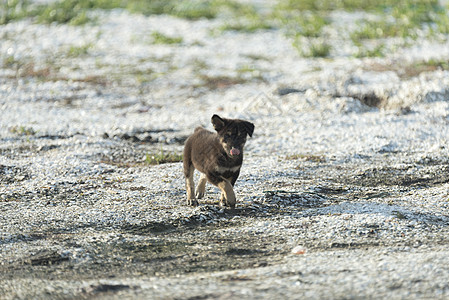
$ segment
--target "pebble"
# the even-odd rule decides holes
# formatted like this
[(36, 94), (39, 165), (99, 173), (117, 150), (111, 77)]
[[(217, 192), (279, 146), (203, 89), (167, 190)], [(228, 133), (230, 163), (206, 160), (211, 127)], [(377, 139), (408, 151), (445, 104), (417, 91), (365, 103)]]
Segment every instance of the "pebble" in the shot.
[(305, 248), (302, 246), (295, 246), (291, 251), (291, 253), (297, 255), (301, 255), (306, 254), (306, 248)]

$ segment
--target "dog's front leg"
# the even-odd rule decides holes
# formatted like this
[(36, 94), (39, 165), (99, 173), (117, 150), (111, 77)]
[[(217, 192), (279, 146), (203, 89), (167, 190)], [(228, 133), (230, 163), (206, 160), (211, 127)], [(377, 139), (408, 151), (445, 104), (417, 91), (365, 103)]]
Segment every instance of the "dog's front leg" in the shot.
[(235, 194), (233, 190), (233, 188), (231, 184), (228, 179), (223, 179), (223, 181), (219, 182), (217, 185), (220, 189), (222, 192), (220, 200), (220, 203), (222, 206), (228, 204), (232, 210), (235, 208), (236, 200)]
[[(226, 178), (230, 183), (232, 187), (233, 187), (238, 177), (239, 173), (239, 171), (238, 171), (231, 176), (233, 177), (227, 178)], [(220, 201), (220, 205), (223, 206), (229, 206), (226, 200), (226, 197), (224, 192), (221, 192)]]
[(235, 208), (236, 200), (236, 199), (231, 182), (227, 179), (216, 173), (207, 173), (207, 180), (211, 183), (217, 186), (221, 191), (222, 192), (220, 200), (220, 204), (223, 205), (228, 205), (233, 209)]

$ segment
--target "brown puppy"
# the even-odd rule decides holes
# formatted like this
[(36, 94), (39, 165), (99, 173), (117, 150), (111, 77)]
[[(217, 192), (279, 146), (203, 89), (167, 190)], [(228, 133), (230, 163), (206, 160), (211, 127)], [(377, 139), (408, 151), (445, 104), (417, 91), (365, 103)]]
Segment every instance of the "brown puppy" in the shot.
[[(254, 129), (254, 124), (247, 121), (236, 119), (228, 119), (222, 118), (217, 115), (213, 115), (211, 121), (217, 133), (211, 132), (201, 127), (196, 128), (194, 132), (186, 141), (184, 151), (184, 158), (183, 162), (187, 193), (187, 200), (189, 205), (199, 205), (196, 199), (201, 199), (205, 193), (205, 186), (207, 181), (219, 187), (221, 191), (220, 205), (235, 208), (236, 199), (234, 194), (233, 187), (239, 175), (243, 159), (243, 148), (246, 141), (247, 135), (252, 136)], [(197, 188), (196, 198), (195, 199), (194, 174), (195, 168), (202, 173)]]

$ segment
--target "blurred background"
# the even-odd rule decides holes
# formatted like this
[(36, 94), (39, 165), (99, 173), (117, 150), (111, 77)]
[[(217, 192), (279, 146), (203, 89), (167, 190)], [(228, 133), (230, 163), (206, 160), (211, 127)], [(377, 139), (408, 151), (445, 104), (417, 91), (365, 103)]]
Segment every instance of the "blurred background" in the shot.
[[(407, 112), (415, 102), (447, 99), (449, 92), (445, 89), (449, 64), (449, 29), (448, 0), (342, 0), (338, 1), (286, 0), (273, 1), (259, 0), (184, 0), (180, 1), (100, 0), (3, 0), (0, 4), (0, 76), (4, 81), (2, 110), (12, 109), (12, 100), (37, 101), (42, 99), (59, 107), (78, 108), (70, 112), (85, 110), (77, 120), (84, 119), (85, 130), (97, 135), (120, 129), (128, 120), (107, 116), (86, 118), (95, 114), (94, 107), (102, 111), (112, 109), (110, 116), (134, 116), (136, 124), (126, 126), (177, 127), (193, 127), (199, 124), (208, 124), (211, 113), (222, 112), (226, 115), (254, 119), (261, 114), (270, 115), (315, 111), (326, 112), (364, 112), (373, 109), (397, 109)], [(29, 116), (31, 125), (24, 124), (15, 117), (5, 117), (3, 129), (25, 127), (24, 131), (54, 131), (55, 126), (40, 121), (38, 115)], [(169, 103), (190, 117), (177, 113), (165, 114), (160, 110)], [(65, 124), (61, 130), (80, 131), (72, 125), (79, 122), (62, 120), (57, 125)], [(25, 87), (18, 90), (11, 82)]]
[[(105, 17), (115, 13), (126, 12), (139, 21), (141, 17), (172, 16), (172, 23), (156, 19), (153, 23), (164, 24), (163, 28), (157, 24), (147, 27), (143, 34), (139, 32), (129, 33), (126, 42), (127, 47), (140, 43), (146, 46), (163, 45), (167, 47), (197, 48), (208, 45), (206, 40), (238, 33), (248, 35), (260, 32), (274, 32), (287, 40), (288, 45), (294, 49), (298, 57), (311, 59), (320, 58), (334, 59), (343, 58), (372, 58), (393, 57), (404, 49), (423, 44), (423, 41), (446, 42), (449, 30), (448, 1), (442, 0), (342, 0), (338, 1), (286, 0), (273, 1), (255, 0), (210, 0), (154, 1), (126, 0), (3, 0), (0, 5), (0, 26), (26, 20), (27, 25), (64, 25), (83, 28), (85, 36), (90, 29), (96, 34), (83, 42), (76, 36), (71, 36), (71, 45), (68, 40), (55, 45), (40, 46), (49, 51), (53, 57), (46, 56), (47, 63), (36, 68), (35, 53), (14, 47), (15, 38), (2, 29), (0, 54), (1, 67), (15, 70), (19, 76), (57, 77), (63, 67), (72, 68), (67, 61), (73, 62), (90, 54), (96, 56), (96, 69), (105, 68), (108, 62), (100, 56), (109, 49), (102, 48), (102, 29), (97, 29), (105, 25)], [(197, 57), (190, 62), (190, 67), (199, 71), (197, 81), (207, 87), (220, 87), (250, 81), (272, 81), (278, 78), (259, 61), (268, 61), (273, 56), (282, 56), (283, 52), (266, 43), (261, 55), (249, 54), (245, 61), (240, 61), (233, 71), (234, 75), (224, 74), (220, 77), (208, 73), (225, 73), (225, 65), (211, 65)], [(138, 65), (105, 74), (92, 74), (90, 79), (101, 83), (133, 80), (143, 86), (157, 77), (169, 76), (178, 67), (166, 61), (159, 62), (159, 71), (139, 68), (140, 63), (145, 63), (142, 56)], [(391, 68), (401, 76), (410, 77), (420, 72), (436, 69), (449, 69), (447, 57), (439, 57), (431, 54), (412, 64), (388, 67), (380, 65), (376, 68)], [(240, 54), (233, 50), (225, 59)], [(39, 38), (48, 39), (42, 30)], [(180, 29), (180, 19), (186, 21), (181, 27), (189, 27)], [(206, 21), (207, 33), (202, 32)], [(212, 72), (204, 71), (209, 66)], [(122, 78), (129, 75), (135, 78)], [(161, 50), (154, 48), (155, 53)], [(77, 75), (64, 75), (70, 77)]]

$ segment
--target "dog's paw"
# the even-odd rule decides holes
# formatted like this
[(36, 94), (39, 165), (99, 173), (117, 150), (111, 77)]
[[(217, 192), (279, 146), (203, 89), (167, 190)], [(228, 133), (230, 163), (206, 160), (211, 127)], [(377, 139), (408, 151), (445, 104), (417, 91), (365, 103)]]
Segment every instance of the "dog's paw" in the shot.
[(196, 199), (189, 199), (187, 200), (188, 204), (188, 205), (193, 206), (198, 206), (199, 203), (198, 202)]
[(198, 199), (202, 199), (204, 197), (205, 193), (204, 191), (200, 191), (198, 190), (196, 194), (196, 198)]
[(228, 206), (232, 209), (234, 209), (236, 204), (236, 200), (235, 197), (231, 197), (228, 199), (226, 199), (226, 206)]
[(225, 207), (227, 206), (227, 202), (225, 197), (223, 193), (222, 193), (220, 197), (220, 199), (219, 203), (220, 207)]
[(234, 208), (235, 210), (235, 203), (233, 203), (229, 204), (226, 200), (220, 200), (220, 204), (219, 202), (220, 207), (226, 208), (228, 207), (233, 210)]

